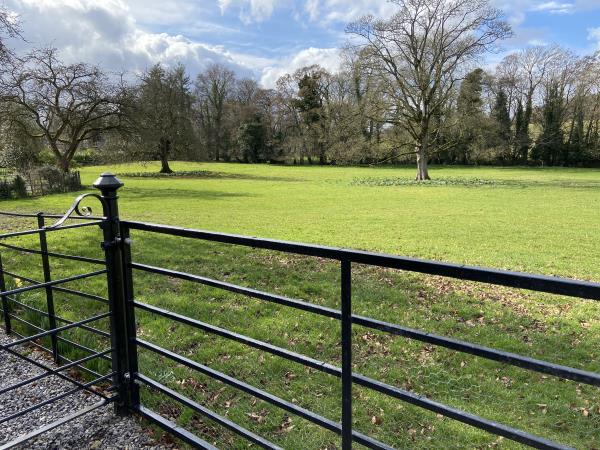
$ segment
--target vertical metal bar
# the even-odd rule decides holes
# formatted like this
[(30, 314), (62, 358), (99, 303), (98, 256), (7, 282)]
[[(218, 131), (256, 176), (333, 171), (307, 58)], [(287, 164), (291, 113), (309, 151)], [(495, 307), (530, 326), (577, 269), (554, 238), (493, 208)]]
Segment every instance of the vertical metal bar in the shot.
[[(127, 368), (131, 381), (135, 381), (135, 376), (138, 372), (138, 361), (136, 337), (136, 325), (134, 297), (133, 270), (131, 264), (132, 260), (131, 251), (131, 240), (129, 227), (121, 223), (121, 236), (123, 245), (122, 248), (124, 289), (125, 299), (125, 314), (128, 344), (128, 364)], [(132, 408), (136, 408), (140, 405), (139, 388), (137, 383), (134, 382), (130, 385), (128, 403), (128, 407)]]
[[(5, 326), (5, 330), (6, 334), (11, 334), (11, 322), (9, 314), (9, 309), (8, 300), (7, 296), (2, 295), (1, 298), (4, 318)], [(0, 291), (5, 293), (6, 289), (5, 280), (3, 268), (2, 258), (2, 254), (0, 252)]]
[(106, 219), (102, 225), (104, 241), (102, 245), (105, 254), (107, 273), (107, 288), (108, 292), (111, 327), (111, 341), (113, 350), (112, 355), (113, 383), (117, 388), (118, 398), (115, 402), (115, 413), (119, 415), (126, 415), (130, 413), (128, 406), (129, 390), (133, 381), (128, 371), (128, 347), (123, 267), (123, 263), (117, 190), (124, 185), (117, 177), (110, 173), (104, 173), (94, 182), (94, 187), (100, 190), (103, 206), (103, 212)]
[(342, 354), (342, 375), (341, 379), (342, 383), (342, 450), (351, 450), (352, 446), (352, 326), (351, 285), (351, 262), (348, 260), (341, 260), (341, 322)]
[[(46, 232), (43, 230), (45, 226), (45, 222), (42, 211), (37, 216), (38, 228), (43, 231), (39, 231), (39, 239), (42, 261), (44, 282), (51, 282), (51, 276)], [(47, 286), (45, 290), (47, 305), (47, 309), (49, 320), (49, 329), (53, 330), (57, 327), (53, 294), (53, 290), (51, 286)], [(51, 335), (51, 343), (53, 358), (56, 363), (60, 363), (60, 359), (58, 347), (58, 338), (56, 334)]]

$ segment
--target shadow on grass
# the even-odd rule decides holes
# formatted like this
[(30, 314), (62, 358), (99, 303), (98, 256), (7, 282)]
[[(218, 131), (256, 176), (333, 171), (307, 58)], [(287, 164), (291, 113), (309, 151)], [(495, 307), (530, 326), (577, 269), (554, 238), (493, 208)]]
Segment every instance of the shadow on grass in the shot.
[(265, 176), (261, 176), (245, 174), (237, 174), (211, 171), (201, 170), (196, 171), (182, 171), (174, 172), (170, 174), (166, 174), (154, 172), (145, 172), (123, 173), (117, 175), (124, 178), (168, 179), (234, 179), (239, 180), (262, 181), (293, 182), (299, 182), (306, 181), (301, 179), (288, 177)]
[(157, 189), (133, 187), (128, 187), (125, 198), (129, 199), (144, 200), (151, 200), (168, 198), (171, 199), (177, 197), (183, 200), (214, 200), (226, 198), (230, 198), (253, 197), (250, 194), (238, 192), (234, 193), (228, 192), (205, 190), (177, 189)]
[(451, 177), (440, 177), (425, 181), (416, 181), (408, 178), (392, 177), (385, 178), (367, 177), (362, 178), (356, 178), (349, 183), (353, 186), (373, 186), (377, 187), (396, 186), (440, 187), (453, 186), (478, 188), (483, 187), (494, 188), (498, 187), (525, 188), (548, 187), (584, 189), (600, 189), (600, 181), (596, 181), (584, 180), (580, 181), (568, 180), (506, 180), (475, 178)]

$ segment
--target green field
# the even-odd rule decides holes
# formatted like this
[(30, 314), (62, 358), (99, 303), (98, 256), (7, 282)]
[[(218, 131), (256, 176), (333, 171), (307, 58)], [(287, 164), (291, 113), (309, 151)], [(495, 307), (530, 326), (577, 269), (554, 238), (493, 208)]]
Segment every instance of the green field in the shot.
[[(413, 168), (290, 167), (176, 162), (172, 167), (178, 171), (200, 171), (195, 176), (162, 178), (125, 175), (157, 171), (157, 164), (83, 168), (82, 181), (89, 186), (101, 171), (110, 170), (122, 175), (121, 214), (123, 218), (249, 235), (379, 251), (396, 254), (600, 281), (600, 171), (590, 169), (432, 168), (433, 183), (412, 184)], [(357, 267), (354, 276), (354, 309), (360, 314), (600, 373), (600, 309), (595, 303), (380, 269)], [(600, 402), (597, 389), (355, 327), (355, 371), (482, 416), (580, 448), (600, 448)], [(339, 267), (327, 261), (135, 232), (133, 251), (135, 261), (182, 270), (333, 307), (339, 307)], [(304, 313), (173, 279), (136, 272), (136, 298), (333, 364), (340, 365), (339, 323)], [(340, 420), (339, 383), (335, 379), (267, 354), (139, 312), (139, 335), (335, 420)], [(141, 351), (141, 370), (288, 449), (339, 449), (338, 437), (245, 395)], [(398, 448), (516, 448), (520, 446), (361, 388), (355, 388), (355, 428)], [(247, 448), (242, 442), (205, 419), (145, 393), (145, 398), (155, 408), (224, 448)], [(51, 250), (100, 257), (97, 230), (71, 231), (69, 240), (50, 233)], [(68, 194), (35, 199), (2, 202), (1, 210), (62, 212), (67, 209), (74, 195)], [(2, 254), (6, 268), (40, 277), (38, 258), (6, 251)], [(57, 301), (60, 313), (69, 318), (89, 316), (95, 307), (64, 294)], [(53, 260), (54, 277), (81, 273), (82, 264)], [(100, 279), (72, 283), (76, 287), (104, 294)], [(4, 229), (31, 228), (34, 224), (2, 219)], [(102, 346), (89, 335), (69, 333), (93, 347)], [(39, 294), (24, 294), (20, 300), (40, 305)], [(30, 237), (13, 241), (34, 246)]]

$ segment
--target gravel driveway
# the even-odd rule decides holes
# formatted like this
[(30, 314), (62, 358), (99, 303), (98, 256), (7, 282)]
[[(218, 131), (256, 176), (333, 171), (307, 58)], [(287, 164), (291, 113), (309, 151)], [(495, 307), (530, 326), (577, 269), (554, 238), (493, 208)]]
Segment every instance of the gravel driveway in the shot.
[[(15, 448), (39, 450), (92, 449), (161, 449), (174, 448), (156, 444), (148, 431), (143, 429), (143, 423), (133, 417), (124, 418), (115, 416), (111, 405), (106, 405)], [(100, 398), (89, 393), (80, 391), (61, 400), (0, 425), (0, 448), (5, 444), (20, 436), (98, 402)], [(0, 418), (4, 417), (72, 389), (74, 385), (56, 376), (51, 376), (4, 394), (0, 394)], [(43, 372), (43, 370), (5, 352), (0, 352), (0, 389), (7, 387)], [(19, 347), (19, 352), (28, 354), (31, 358), (48, 366), (53, 365), (46, 354), (29, 348)], [(5, 344), (13, 340), (0, 330), (0, 344)]]

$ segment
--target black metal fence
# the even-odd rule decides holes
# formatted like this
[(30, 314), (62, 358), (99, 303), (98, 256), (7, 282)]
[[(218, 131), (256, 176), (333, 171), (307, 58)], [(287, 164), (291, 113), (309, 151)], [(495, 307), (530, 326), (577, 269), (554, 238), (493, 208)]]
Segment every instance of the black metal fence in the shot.
[[(80, 197), (65, 217), (52, 228), (45, 228), (41, 218), (37, 230), (0, 235), (0, 239), (31, 234), (40, 234), (40, 250), (20, 249), (32, 253), (40, 253), (44, 259), (44, 282), (34, 282), (30, 287), (8, 290), (0, 284), (6, 329), (10, 332), (10, 320), (14, 318), (7, 307), (14, 294), (28, 290), (45, 288), (47, 296), (47, 312), (40, 312), (51, 319), (50, 330), (20, 340), (0, 349), (8, 352), (18, 343), (33, 342), (42, 336), (52, 336), (54, 359), (61, 360), (54, 347), (60, 332), (74, 326), (98, 333), (89, 324), (101, 317), (111, 317), (111, 351), (112, 373), (103, 377), (110, 376), (117, 394), (104, 400), (114, 402), (120, 414), (135, 412), (195, 447), (210, 449), (214, 446), (145, 406), (140, 400), (139, 387), (145, 386), (174, 400), (262, 448), (277, 449), (278, 445), (244, 428), (143, 373), (138, 368), (137, 348), (145, 349), (309, 421), (340, 436), (342, 448), (348, 450), (355, 443), (374, 449), (391, 449), (389, 445), (353, 429), (352, 414), (353, 386), (357, 385), (531, 447), (545, 449), (563, 449), (568, 447), (552, 441), (443, 404), (419, 394), (373, 379), (352, 371), (352, 326), (357, 325), (536, 372), (600, 388), (600, 374), (569, 367), (406, 327), (401, 325), (354, 314), (352, 307), (352, 267), (358, 264), (440, 276), (593, 300), (600, 300), (600, 284), (553, 277), (474, 267), (360, 251), (218, 233), (118, 219), (117, 191), (122, 185), (114, 176), (104, 173), (95, 185), (103, 195), (95, 196), (103, 205), (104, 217), (99, 220), (73, 225), (63, 225), (67, 217), (79, 210)], [(338, 262), (340, 274), (341, 309), (332, 309), (302, 300), (274, 294), (190, 273), (139, 263), (132, 259), (131, 235), (137, 232), (173, 236), (321, 258)], [(151, 273), (212, 287), (315, 314), (338, 321), (341, 331), (341, 367), (136, 300), (134, 287), (137, 271)], [(142, 310), (223, 338), (229, 339), (319, 371), (339, 379), (342, 387), (341, 399), (342, 421), (338, 423), (231, 376), (136, 336), (135, 310)], [(48, 257), (60, 257), (95, 263), (100, 261), (49, 252), (43, 238), (46, 232), (99, 224), (102, 228), (106, 267), (102, 270), (55, 281), (50, 280)], [(75, 323), (68, 323), (53, 313), (52, 292), (71, 280), (105, 274), (107, 279), (109, 313)], [(13, 275), (0, 265), (1, 275)], [(86, 360), (68, 362), (73, 368)], [(106, 357), (106, 351), (89, 357)], [(63, 370), (64, 366), (57, 370), (47, 369), (49, 374)], [(0, 424), (12, 418), (0, 419)]]

